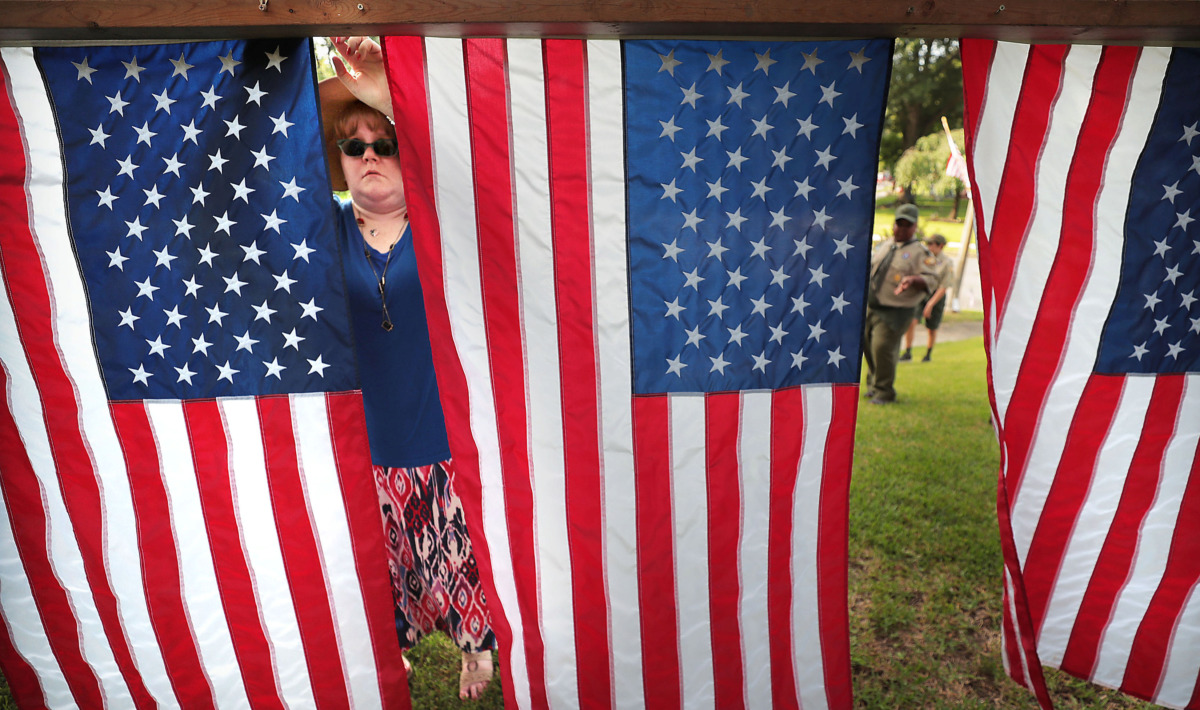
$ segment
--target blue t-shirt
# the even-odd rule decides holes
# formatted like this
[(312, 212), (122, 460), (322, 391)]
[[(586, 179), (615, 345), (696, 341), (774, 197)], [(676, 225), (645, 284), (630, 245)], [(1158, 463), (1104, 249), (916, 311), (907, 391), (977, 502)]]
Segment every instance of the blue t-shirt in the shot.
[[(378, 466), (405, 467), (423, 466), (449, 459), (450, 454), (433, 366), (428, 330), (410, 229), (406, 228), (390, 257), (369, 247), (361, 235), (351, 203), (340, 201), (339, 232), (343, 248), (343, 262), (357, 353), (372, 461)], [(386, 263), (387, 308), (393, 327), (390, 331), (384, 329), (381, 301), (376, 274), (383, 274)]]

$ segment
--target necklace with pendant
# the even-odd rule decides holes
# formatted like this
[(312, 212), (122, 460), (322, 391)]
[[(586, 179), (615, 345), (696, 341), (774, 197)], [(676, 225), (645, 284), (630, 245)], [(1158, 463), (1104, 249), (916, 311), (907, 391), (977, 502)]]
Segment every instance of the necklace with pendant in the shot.
[[(382, 318), (381, 327), (386, 331), (391, 331), (394, 326), (391, 320), (386, 301), (386, 274), (391, 256), (403, 233), (404, 225), (402, 225), (399, 231), (387, 250), (382, 273), (376, 270), (371, 254), (371, 248), (364, 235), (363, 239), (364, 255), (376, 281), (381, 300)], [(377, 237), (377, 229), (370, 229), (369, 233), (372, 238)], [(361, 217), (357, 220), (360, 225), (364, 225), (364, 221)]]

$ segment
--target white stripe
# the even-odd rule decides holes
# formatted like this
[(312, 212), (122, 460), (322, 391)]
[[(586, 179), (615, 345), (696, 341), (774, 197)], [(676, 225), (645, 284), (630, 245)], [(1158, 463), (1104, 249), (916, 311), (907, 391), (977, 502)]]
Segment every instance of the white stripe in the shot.
[(484, 532), (488, 544), (499, 603), (510, 625), (514, 641), (507, 660), (514, 685), (513, 691), (520, 708), (531, 706), (523, 624), (517, 599), (504, 500), (504, 491), (494, 394), (489, 377), (490, 366), (483, 313), (474, 202), (473, 181), (462, 42), (458, 39), (425, 39), (433, 166), (438, 216), (441, 223), (445, 293), (452, 335), (467, 383), (472, 436), (479, 453)]
[(1110, 431), (1098, 456), (1094, 478), (1074, 528), (1049, 602), (1038, 645), (1041, 661), (1056, 667), (1061, 664), (1084, 595), (1088, 588), (1102, 548), (1111, 530), (1112, 523), (1124, 489), (1130, 464), (1140, 437), (1142, 426), (1153, 389), (1153, 378), (1128, 378)]
[(283, 560), (266, 471), (266, 460), (256, 402), (252, 399), (223, 399), (218, 401), (229, 446), (228, 452), (231, 483), (241, 539), (253, 581), (259, 612), (271, 651), (272, 663), (284, 703), (291, 707), (311, 707), (315, 705), (296, 614), (289, 591), (290, 587)]
[[(47, 518), (50, 563), (69, 598), (79, 627), (81, 652), (101, 684), (101, 691), (109, 703), (132, 704), (132, 698), (116, 663), (92, 596), (80, 551), (75, 542), (74, 525), (66, 509), (40, 403), (39, 391), (26, 364), (17, 337), (5, 338), (6, 349), (16, 348), (0, 355), (11, 374), (10, 395), (14, 419), (43, 492)], [(30, 152), (28, 159), (31, 173), (27, 187), (29, 203), (34, 207), (33, 220), (43, 267), (49, 270), (46, 260), (73, 254), (67, 233), (63, 202), (62, 167), (53, 117), (30, 49), (4, 49), (3, 55), (13, 96), (19, 100), (19, 121)], [(51, 291), (51, 298), (65, 303), (57, 294), (60, 287), (65, 294), (73, 292), (66, 284), (54, 284)], [(59, 277), (65, 276), (62, 268), (56, 270)], [(73, 268), (73, 278), (78, 281), (77, 271)], [(15, 325), (9, 332), (15, 337)]]
[(1063, 202), (1070, 165), (1091, 93), (1092, 79), (1102, 48), (1093, 46), (1073, 46), (1063, 65), (1064, 86), (1054, 105), (1044, 144), (1038, 157), (1035, 181), (1036, 194), (1031, 222), (1023, 243), (1005, 304), (999, 315), (1002, 320), (995, 346), (991, 352), (994, 391), (1000, 416), (1003, 423), (1019, 372), (1026, 345), (1029, 340), (1059, 244), (1058, 236), (1063, 228)]
[(1200, 583), (1192, 587), (1172, 634), (1164, 673), (1154, 702), (1169, 707), (1184, 708), (1194, 693), (1200, 677)]
[(641, 645), (641, 617), (638, 597), (636, 499), (633, 451), (627, 266), (624, 154), (622, 118), (621, 46), (617, 40), (588, 41), (590, 151), (589, 155), (594, 259), (594, 279), (602, 428), (602, 467), (604, 498), (606, 592), (610, 608), (609, 638), (612, 650), (613, 706), (631, 710), (645, 706)]
[[(708, 517), (705, 426), (705, 398), (697, 395), (671, 395), (669, 401), (672, 512), (676, 607), (683, 707), (693, 710), (714, 707), (715, 695), (709, 590)], [(670, 600), (657, 600), (664, 605)]]
[(517, 262), (529, 434), (528, 444), (534, 500), (534, 524), (541, 617), (539, 621), (545, 647), (545, 672), (549, 700), (555, 707), (572, 708), (579, 707), (572, 576), (566, 504), (565, 460), (555, 277), (549, 197), (550, 193), (546, 113), (546, 91), (540, 40), (510, 40), (507, 44), (510, 97)]
[[(976, 182), (981, 204), (976, 206), (982, 220), (988, 225), (987, 236), (991, 238), (990, 226), (995, 220), (995, 208), (1007, 155), (1017, 103), (1021, 94), (1022, 81), (1029, 50), (1028, 45), (1001, 42), (997, 45), (988, 77), (985, 95), (972, 153)], [(993, 329), (998, 324), (994, 315), (988, 320)], [(994, 342), (994, 331), (989, 341)], [(988, 299), (993, 305), (995, 299)]]
[[(1021, 665), (1019, 670), (1020, 678), (1016, 681), (1028, 688), (1033, 689), (1033, 684), (1028, 664), (1029, 658), (1020, 640), (1025, 636), (1022, 627), (1022, 620), (1018, 614), (1015, 603), (1016, 595), (1011, 575), (1007, 567), (1003, 571), (1003, 578), (1006, 594), (1004, 599), (1008, 616), (1013, 626), (1015, 638), (1018, 646), (1015, 651)], [(1002, 645), (1002, 659), (1006, 672), (1012, 677), (1016, 678), (1010, 664), (1007, 646)], [(1002, 631), (1001, 636), (1003, 644), (1007, 644), (1006, 636)]]
[[(769, 617), (768, 613), (769, 539), (771, 492), (772, 393), (759, 391), (742, 394), (739, 452), (741, 504), (741, 542), (739, 552), (740, 580), (740, 626), (744, 668), (746, 708), (772, 708), (772, 698)], [(723, 655), (719, 648), (713, 650), (719, 659)]]
[(1137, 536), (1136, 554), (1127, 582), (1116, 599), (1109, 624), (1104, 633), (1093, 677), (1094, 682), (1117, 688), (1121, 686), (1135, 637), (1153, 597), (1162, 582), (1171, 548), (1176, 536), (1178, 515), (1200, 439), (1200, 376), (1190, 375), (1185, 378), (1185, 388), (1179, 408), (1175, 431), (1165, 451), (1154, 503), (1148, 511)]
[(204, 513), (190, 447), (184, 445), (189, 439), (187, 426), (181, 403), (173, 400), (147, 401), (145, 409), (160, 457), (160, 469), (166, 493), (180, 568), (181, 592), (188, 620), (204, 672), (210, 682), (218, 708), (246, 708), (250, 707), (219, 589)]
[[(319, 550), (345, 677), (352, 707), (364, 709), (382, 707), (382, 699), (363, 593), (355, 562), (346, 506), (341, 487), (324, 393), (290, 395), (298, 457), (300, 479), (303, 485)], [(381, 631), (391, 634), (390, 628)]]
[[(1059, 464), (1076, 410), (1089, 378), (1104, 326), (1119, 284), (1124, 247), (1123, 231), (1133, 173), (1154, 119), (1169, 51), (1157, 51), (1147, 48), (1143, 52), (1130, 94), (1131, 98), (1118, 135), (1106, 160), (1103, 184), (1097, 198), (1094, 218), (1096, 238), (1091, 267), (1080, 301), (1073, 314), (1061, 366), (1047, 395), (1019, 491), (1011, 500), (1014, 540), (1023, 566)], [(1053, 233), (1030, 234), (1030, 239), (1058, 239)]]
[(828, 698), (826, 693), (819, 612), (818, 566), (817, 561), (822, 481), (825, 473), (824, 464), (826, 441), (833, 414), (833, 391), (831, 386), (809, 386), (804, 388), (803, 444), (793, 502), (792, 539), (792, 606), (791, 613), (794, 672), (802, 708), (806, 710), (821, 710), (828, 707)]

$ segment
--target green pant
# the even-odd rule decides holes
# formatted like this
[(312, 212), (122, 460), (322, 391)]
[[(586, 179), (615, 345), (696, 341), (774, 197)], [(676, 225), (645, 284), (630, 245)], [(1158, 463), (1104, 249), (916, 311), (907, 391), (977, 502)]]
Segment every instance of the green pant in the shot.
[(913, 308), (878, 307), (871, 306), (867, 308), (864, 330), (863, 352), (867, 367), (867, 391), (873, 398), (885, 401), (894, 401), (896, 397), (894, 386), (895, 376), (901, 342), (913, 315)]

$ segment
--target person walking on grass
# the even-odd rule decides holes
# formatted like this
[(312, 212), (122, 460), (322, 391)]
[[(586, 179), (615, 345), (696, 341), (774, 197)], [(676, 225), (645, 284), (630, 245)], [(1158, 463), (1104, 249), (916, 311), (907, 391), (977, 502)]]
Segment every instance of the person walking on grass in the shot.
[(938, 286), (937, 272), (932, 268), (931, 253), (920, 241), (914, 241), (919, 214), (916, 204), (902, 204), (896, 209), (892, 240), (886, 241), (872, 252), (868, 293), (868, 304), (864, 329), (863, 348), (867, 369), (866, 389), (864, 394), (872, 404), (889, 404), (897, 400), (894, 384), (901, 341), (913, 317), (915, 308), (925, 294), (933, 292)]
[(927, 331), (927, 350), (921, 362), (931, 362), (932, 353), (936, 340), (937, 332), (943, 317), (947, 287), (950, 282), (951, 260), (943, 254), (946, 243), (945, 237), (939, 234), (935, 234), (924, 242), (935, 261), (934, 267), (937, 271), (938, 283), (937, 289), (926, 297), (917, 308), (915, 318), (909, 325), (905, 338), (905, 349), (898, 360), (909, 362), (912, 358), (912, 348), (916, 327), (923, 322)]

